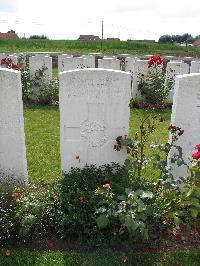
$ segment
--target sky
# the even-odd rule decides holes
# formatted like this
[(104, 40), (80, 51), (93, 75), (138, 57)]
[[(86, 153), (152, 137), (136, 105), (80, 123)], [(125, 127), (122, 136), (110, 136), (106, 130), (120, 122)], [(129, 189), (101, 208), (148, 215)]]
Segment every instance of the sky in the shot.
[(88, 34), (101, 36), (101, 25), (102, 19), (104, 24), (104, 38), (108, 38), (115, 37), (124, 40), (130, 39), (134, 40), (145, 39), (151, 39), (158, 40), (159, 37), (165, 34), (173, 35), (178, 34), (190, 33), (194, 36), (200, 35), (200, 0), (107, 0), (16, 0), (0, 0), (0, 32), (6, 32), (11, 29), (16, 31), (20, 37), (34, 35), (41, 35), (43, 34), (51, 39), (77, 39), (79, 35)]

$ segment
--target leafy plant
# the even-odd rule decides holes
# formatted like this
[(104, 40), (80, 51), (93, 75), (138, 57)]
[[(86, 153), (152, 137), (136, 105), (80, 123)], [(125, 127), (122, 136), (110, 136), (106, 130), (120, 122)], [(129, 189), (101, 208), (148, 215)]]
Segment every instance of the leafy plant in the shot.
[(139, 76), (140, 80), (138, 85), (138, 89), (145, 98), (146, 102), (150, 104), (158, 104), (163, 105), (172, 87), (173, 83), (174, 82), (170, 79), (166, 79), (166, 75), (164, 66), (165, 62), (158, 56), (152, 56), (150, 60), (148, 62), (149, 71), (148, 71), (147, 75), (141, 75)]
[(31, 85), (30, 78), (29, 69), (27, 67), (19, 69), (21, 70), (21, 74), (22, 88), (22, 96), (23, 100), (29, 100), (30, 98), (31, 89), (30, 86)]
[(119, 196), (114, 196), (110, 189), (98, 189), (97, 195), (105, 195), (106, 200), (102, 201), (100, 207), (95, 211), (99, 215), (97, 219), (97, 224), (100, 229), (105, 229), (109, 224), (118, 225), (112, 230), (117, 233), (123, 237), (127, 232), (128, 234), (127, 238), (134, 239), (142, 238), (143, 239), (148, 239), (149, 235), (148, 220), (152, 218), (152, 212), (151, 199), (154, 197), (151, 191), (138, 190), (134, 191), (129, 188), (125, 188), (125, 193)]
[(34, 99), (35, 97), (36, 99), (36, 101), (41, 104), (49, 104), (54, 103), (59, 100), (58, 99), (59, 87), (59, 82), (57, 78), (50, 79), (47, 77), (46, 76), (45, 71), (48, 69), (44, 66), (42, 66), (42, 68), (37, 70), (34, 76), (35, 77), (31, 77), (31, 86), (35, 89), (32, 89), (31, 93)]
[(98, 186), (100, 187), (108, 182), (112, 183), (113, 190), (119, 193), (123, 191), (128, 181), (126, 169), (123, 167), (121, 167), (117, 164), (113, 164), (111, 165), (106, 165), (101, 167), (91, 166), (87, 166), (82, 169), (76, 168), (71, 169), (70, 173), (64, 173), (63, 177), (61, 181), (61, 204), (64, 215), (62, 219), (62, 223), (63, 231), (64, 235), (62, 237), (70, 236), (76, 238), (82, 238), (87, 239), (88, 236), (91, 239), (100, 237), (101, 234), (97, 227), (96, 222), (96, 217), (95, 210), (101, 200), (105, 197), (101, 195), (97, 196), (96, 193), (96, 189)]

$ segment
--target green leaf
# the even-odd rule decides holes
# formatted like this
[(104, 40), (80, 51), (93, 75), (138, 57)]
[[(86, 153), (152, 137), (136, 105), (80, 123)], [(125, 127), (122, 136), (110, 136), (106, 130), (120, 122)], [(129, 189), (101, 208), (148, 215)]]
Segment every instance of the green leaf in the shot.
[(122, 196), (118, 196), (118, 199), (121, 201), (125, 201), (126, 200), (126, 196), (124, 195), (120, 195)]
[(130, 216), (126, 216), (124, 220), (124, 225), (128, 230), (131, 234), (132, 233), (135, 232), (138, 228), (139, 226), (137, 222)]
[(97, 225), (100, 229), (106, 228), (109, 223), (109, 220), (105, 214), (102, 214), (96, 219)]
[(195, 218), (198, 216), (199, 211), (197, 209), (193, 208), (191, 208), (190, 211), (192, 217)]
[(127, 146), (131, 144), (132, 143), (131, 139), (127, 138), (122, 140), (122, 145)]

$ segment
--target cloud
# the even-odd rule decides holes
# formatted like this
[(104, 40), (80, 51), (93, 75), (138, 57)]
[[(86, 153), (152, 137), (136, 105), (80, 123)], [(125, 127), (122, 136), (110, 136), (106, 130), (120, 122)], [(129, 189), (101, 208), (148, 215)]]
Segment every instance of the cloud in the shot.
[(18, 0), (0, 0), (0, 12), (15, 12), (17, 10), (18, 4)]
[(154, 12), (155, 2), (154, 0), (147, 0), (137, 1), (127, 0), (126, 3), (120, 0), (118, 4), (113, 6), (115, 7), (113, 9), (112, 7), (112, 12), (123, 13), (133, 13), (142, 12), (140, 13), (151, 11), (149, 12)]

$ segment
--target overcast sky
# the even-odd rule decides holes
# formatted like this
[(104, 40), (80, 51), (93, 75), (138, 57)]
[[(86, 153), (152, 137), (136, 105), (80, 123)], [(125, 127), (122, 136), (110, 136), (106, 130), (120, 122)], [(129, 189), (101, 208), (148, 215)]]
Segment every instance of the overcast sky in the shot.
[(21, 38), (25, 34), (26, 38), (34, 34), (43, 34), (52, 39), (77, 39), (80, 34), (86, 34), (101, 35), (101, 21), (104, 20), (104, 37), (118, 37), (122, 40), (133, 39), (158, 39), (161, 35), (168, 34), (182, 34), (188, 32), (195, 36), (200, 34), (200, 0), (108, 0), (19, 0), (0, 0), (0, 32), (6, 32), (11, 29), (15, 30)]

